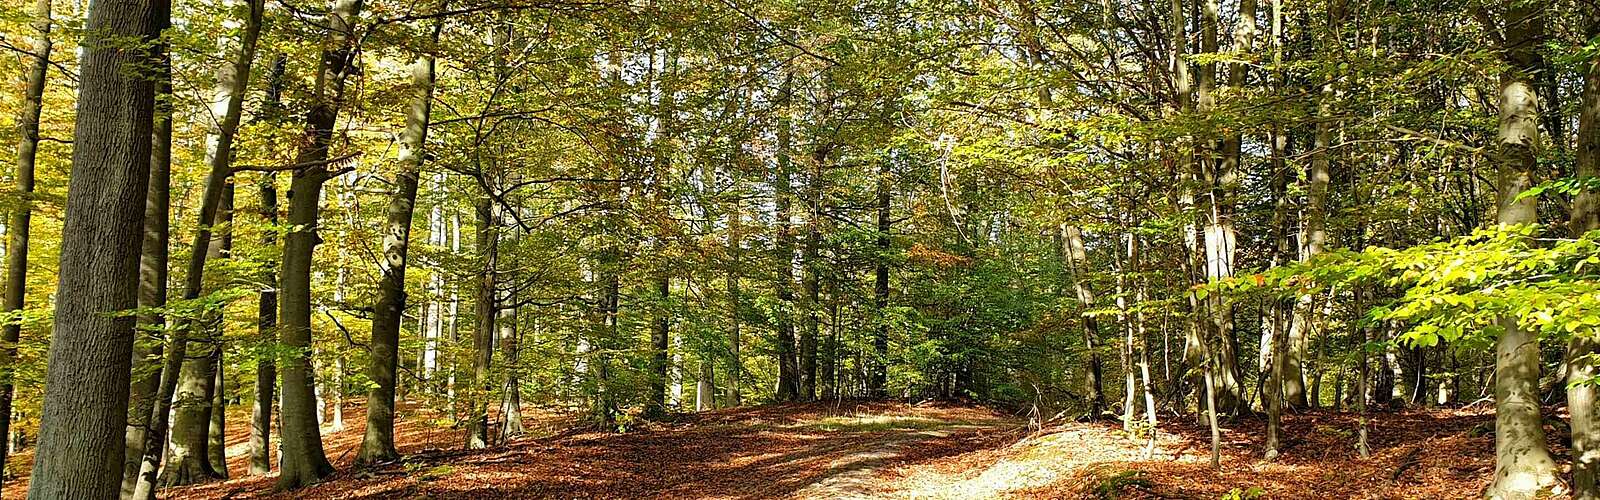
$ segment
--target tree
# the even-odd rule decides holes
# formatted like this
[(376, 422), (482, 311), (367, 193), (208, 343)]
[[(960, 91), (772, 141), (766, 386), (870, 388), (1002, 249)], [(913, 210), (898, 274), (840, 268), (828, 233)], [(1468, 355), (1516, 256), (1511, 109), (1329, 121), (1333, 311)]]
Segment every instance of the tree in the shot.
[[(1540, 369), (1539, 343), (1535, 333), (1523, 327), (1515, 317), (1505, 316), (1495, 322), (1499, 334), (1495, 344), (1496, 468), (1494, 480), (1484, 494), (1490, 498), (1531, 498), (1555, 484), (1555, 463), (1546, 449), (1537, 388)], [(1545, 12), (1543, 4), (1509, 0), (1504, 6), (1504, 23), (1497, 28), (1503, 38), (1507, 66), (1500, 76), (1499, 92), (1498, 171), (1495, 222), (1502, 227), (1538, 223), (1535, 198), (1524, 198), (1519, 195), (1532, 187), (1539, 138), (1538, 101), (1532, 82), (1538, 65), (1536, 46), (1542, 38)]]
[(324, 454), (315, 407), (315, 375), (311, 366), (311, 273), (313, 252), (320, 239), (317, 234), (320, 212), (320, 192), (326, 181), (345, 171), (330, 161), (329, 150), (339, 108), (343, 101), (346, 79), (356, 68), (353, 52), (355, 20), (362, 7), (362, 0), (334, 0), (328, 13), (326, 38), (305, 121), (306, 140), (299, 148), (289, 194), (288, 231), (284, 239), (279, 320), (281, 324), (280, 338), (286, 353), (278, 363), (282, 376), (282, 470), (277, 484), (279, 489), (291, 489), (311, 484), (334, 471)]
[[(388, 206), (379, 300), (375, 307), (370, 346), (372, 351), (367, 375), (375, 383), (368, 392), (366, 426), (361, 448), (356, 458), (357, 463), (373, 463), (399, 458), (394, 442), (395, 398), (400, 328), (406, 305), (405, 277), (409, 247), (409, 241), (421, 169), (425, 157), (435, 78), (435, 57), (425, 51), (413, 64), (411, 71), (415, 94), (408, 110), (399, 153), (400, 169), (394, 176), (395, 189)], [(443, 21), (435, 21), (428, 52), (434, 50), (443, 28)]]
[[(1590, 381), (1598, 375), (1593, 359), (1600, 347), (1592, 335), (1574, 334), (1567, 345), (1566, 361), (1567, 365), (1566, 394), (1571, 423), (1573, 467), (1573, 498), (1588, 499), (1600, 498), (1600, 485), (1596, 483), (1600, 470), (1600, 425), (1595, 412), (1597, 402), (1596, 388)], [(1592, 53), (1589, 58), (1580, 62), (1583, 77), (1578, 114), (1575, 178), (1590, 181), (1600, 174), (1600, 57)], [(1575, 235), (1582, 235), (1600, 229), (1600, 193), (1585, 189), (1574, 197), (1569, 218), (1569, 231)], [(1600, 10), (1593, 6), (1582, 7), (1584, 15), (1584, 34), (1591, 39), (1600, 35)]]
[(149, 0), (102, 0), (91, 5), (83, 45), (72, 170), (60, 258), (61, 268), (40, 433), (29, 489), (29, 498), (115, 498), (121, 479), (135, 317), (115, 313), (135, 307), (144, 199), (148, 182), (156, 80), (133, 69), (149, 64), (150, 52), (123, 45), (153, 43), (169, 11)]
[[(26, 297), (28, 256), (32, 210), (31, 206), (40, 135), (40, 118), (43, 106), (43, 97), (52, 47), (50, 33), (53, 23), (51, 17), (51, 0), (36, 0), (32, 14), (34, 28), (37, 32), (27, 76), (22, 110), (17, 121), (21, 138), (18, 145), (15, 178), (17, 191), (24, 197), (22, 204), (9, 213), (3, 312), (10, 314), (21, 313)], [(0, 439), (10, 439), (15, 397), (15, 375), (18, 344), (22, 327), (18, 321), (6, 321), (0, 328), (0, 370), (0, 410)], [(0, 446), (0, 479), (3, 475), (10, 446)]]

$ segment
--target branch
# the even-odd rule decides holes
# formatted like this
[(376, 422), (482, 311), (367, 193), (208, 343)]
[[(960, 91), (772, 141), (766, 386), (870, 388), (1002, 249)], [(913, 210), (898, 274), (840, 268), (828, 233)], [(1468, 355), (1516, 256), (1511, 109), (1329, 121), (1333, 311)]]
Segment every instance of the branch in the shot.
[[(230, 172), (235, 173), (250, 171), (267, 172), (292, 171), (312, 168), (342, 163), (360, 156), (363, 152), (357, 152), (334, 158), (287, 165), (244, 165), (234, 166)], [(353, 170), (353, 167), (347, 167), (337, 171), (330, 176), (335, 176)]]
[(783, 44), (794, 48), (807, 55), (836, 66), (840, 64), (836, 60), (820, 54), (815, 53), (779, 34), (775, 31), (768, 27), (755, 17), (741, 9), (731, 0), (719, 0), (725, 5), (748, 20), (757, 27)]
[(1384, 128), (1407, 136), (1414, 139), (1450, 148), (1457, 149), (1467, 152), (1481, 155), (1491, 160), (1498, 162), (1504, 160), (1500, 156), (1489, 151), (1485, 148), (1472, 146), (1466, 144), (1437, 137), (1415, 130), (1390, 124), (1383, 124)]

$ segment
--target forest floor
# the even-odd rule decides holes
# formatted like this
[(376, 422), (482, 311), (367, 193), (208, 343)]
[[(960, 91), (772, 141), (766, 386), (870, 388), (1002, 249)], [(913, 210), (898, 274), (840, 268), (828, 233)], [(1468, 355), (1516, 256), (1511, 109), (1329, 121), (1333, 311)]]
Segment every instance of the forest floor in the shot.
[[(1143, 456), (1147, 440), (1123, 431), (1118, 422), (1062, 423), (1034, 431), (1021, 419), (985, 408), (943, 404), (843, 403), (773, 405), (711, 411), (645, 424), (625, 433), (603, 433), (571, 427), (573, 420), (556, 413), (527, 412), (530, 436), (485, 450), (459, 451), (460, 431), (427, 427), (415, 411), (397, 427), (397, 443), (406, 459), (356, 471), (350, 467), (362, 434), (362, 407), (348, 406), (344, 430), (324, 432), (327, 454), (339, 471), (324, 483), (290, 493), (272, 492), (273, 476), (246, 476), (247, 445), (243, 414), (230, 422), (228, 455), (232, 479), (163, 492), (163, 498), (185, 499), (540, 498), (1219, 498), (1231, 493), (1268, 498), (1477, 498), (1493, 468), (1492, 411), (1481, 409), (1426, 409), (1373, 414), (1370, 433), (1371, 458), (1358, 458), (1354, 445), (1359, 420), (1355, 414), (1316, 411), (1286, 416), (1285, 455), (1272, 463), (1261, 460), (1263, 421), (1243, 418), (1224, 427), (1221, 472), (1209, 466), (1209, 430), (1187, 418), (1162, 422), (1151, 457)], [(26, 477), (6, 481), (4, 499), (23, 497)], [(25, 476), (32, 454), (22, 453), (10, 465)], [(1563, 464), (1566, 451), (1553, 431), (1550, 444)]]

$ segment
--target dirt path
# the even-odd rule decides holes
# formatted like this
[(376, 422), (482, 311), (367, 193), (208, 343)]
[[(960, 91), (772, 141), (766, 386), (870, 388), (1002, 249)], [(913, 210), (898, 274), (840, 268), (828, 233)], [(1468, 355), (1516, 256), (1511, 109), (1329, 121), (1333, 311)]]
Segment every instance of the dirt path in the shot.
[[(335, 459), (340, 472), (324, 483), (286, 495), (271, 492), (271, 477), (249, 477), (172, 491), (167, 498), (323, 498), (344, 500), (366, 498), (701, 498), (863, 498), (877, 496), (877, 479), (895, 468), (924, 463), (1007, 444), (1021, 437), (1017, 422), (1001, 414), (973, 407), (875, 403), (859, 405), (780, 405), (709, 412), (623, 434), (590, 432), (514, 441), (508, 445), (480, 451), (410, 449), (404, 462), (357, 471)], [(359, 433), (359, 429), (349, 429), (330, 437), (329, 457), (345, 456), (343, 433)]]
[[(458, 451), (459, 432), (422, 426), (418, 415), (400, 422), (397, 443), (407, 458), (400, 462), (355, 471), (351, 466), (362, 416), (359, 406), (346, 411), (349, 428), (325, 434), (328, 454), (339, 472), (322, 483), (291, 493), (272, 492), (274, 476), (244, 476), (243, 427), (230, 432), (230, 467), (236, 479), (163, 492), (162, 498), (351, 499), (629, 498), (808, 499), (914, 498), (919, 499), (1092, 498), (1114, 491), (1133, 498), (1215, 498), (1258, 490), (1268, 498), (1476, 498), (1493, 470), (1492, 436), (1480, 432), (1494, 417), (1485, 410), (1426, 409), (1372, 415), (1372, 458), (1357, 457), (1350, 438), (1359, 420), (1350, 413), (1312, 412), (1286, 416), (1286, 454), (1273, 464), (1260, 461), (1262, 422), (1245, 418), (1224, 428), (1223, 470), (1209, 467), (1207, 429), (1186, 421), (1163, 422), (1152, 458), (1142, 453), (1145, 440), (1127, 434), (1116, 422), (1063, 423), (1029, 436), (1019, 421), (986, 409), (965, 406), (870, 403), (857, 405), (797, 404), (734, 409), (680, 416), (677, 421), (649, 424), (626, 433), (569, 432), (571, 417), (530, 411), (525, 417), (543, 437), (526, 438), (486, 450)], [(25, 478), (6, 482), (5, 498), (21, 498), (27, 485)], [(1565, 460), (1559, 433), (1552, 433), (1550, 445), (1559, 460)], [(11, 465), (26, 472), (26, 453)]]

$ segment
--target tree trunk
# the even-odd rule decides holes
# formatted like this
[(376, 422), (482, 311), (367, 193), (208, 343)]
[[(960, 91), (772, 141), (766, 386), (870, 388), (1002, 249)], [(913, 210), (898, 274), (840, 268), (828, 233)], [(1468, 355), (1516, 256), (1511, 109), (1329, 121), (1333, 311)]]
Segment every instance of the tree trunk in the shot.
[[(742, 229), (743, 207), (741, 201), (736, 198), (732, 200), (732, 209), (728, 215), (728, 246), (729, 258), (726, 271), (726, 279), (730, 305), (730, 322), (729, 341), (730, 371), (728, 385), (729, 405), (735, 407), (742, 405), (741, 385), (743, 381), (742, 345), (743, 301), (741, 286), (741, 276), (743, 261), (743, 238)], [(730, 169), (730, 178), (735, 180), (733, 186), (737, 187), (736, 174)]]
[[(476, 288), (474, 315), (476, 320), (473, 338), (472, 363), (471, 412), (468, 416), (465, 444), (466, 449), (480, 449), (488, 446), (488, 401), (491, 391), (489, 373), (492, 354), (496, 309), (498, 235), (495, 208), (489, 193), (483, 193), (475, 202), (476, 222), (475, 226), (476, 240), (475, 248), (478, 253), (480, 274)], [(491, 189), (485, 182), (484, 189)]]
[[(34, 175), (38, 149), (43, 96), (53, 43), (50, 37), (52, 27), (51, 0), (35, 0), (32, 25), (36, 33), (33, 42), (33, 59), (29, 62), (22, 107), (17, 119), (19, 139), (15, 175), (16, 189), (22, 200), (11, 212), (9, 217), (3, 313), (19, 314), (25, 307), (31, 216), (31, 204), (34, 191)], [(0, 367), (8, 367), (0, 372), (0, 438), (7, 442), (0, 444), (0, 481), (6, 476), (4, 468), (8, 457), (15, 389), (13, 367), (17, 358), (21, 329), (20, 322), (7, 321), (0, 328)], [(141, 279), (145, 276), (141, 267)], [(163, 277), (165, 265), (161, 266)]]
[(889, 255), (892, 250), (891, 229), (891, 162), (883, 158), (879, 162), (876, 183), (876, 230), (875, 241), (874, 298), (873, 302), (875, 327), (872, 334), (872, 358), (868, 364), (866, 387), (868, 398), (882, 398), (887, 396), (886, 388), (888, 357), (888, 340), (889, 327), (887, 315), (890, 294)]
[(667, 398), (670, 342), (670, 318), (666, 303), (670, 298), (670, 281), (664, 268), (657, 271), (658, 275), (654, 280), (653, 286), (658, 301), (650, 335), (651, 345), (650, 374), (650, 407), (646, 409), (651, 415), (662, 416), (666, 414), (668, 402)]
[(1088, 417), (1092, 419), (1098, 419), (1107, 406), (1103, 386), (1103, 364), (1099, 350), (1099, 323), (1096, 317), (1088, 313), (1096, 307), (1096, 298), (1087, 278), (1087, 253), (1081, 229), (1075, 225), (1063, 224), (1060, 227), (1063, 242), (1066, 247), (1064, 252), (1074, 285), (1075, 295), (1080, 304), (1080, 319), (1083, 326), (1084, 344), (1088, 359), (1086, 378), (1087, 399), (1089, 404)]
[[(171, 149), (172, 135), (170, 96), (171, 90), (170, 57), (163, 43), (155, 45), (157, 98), (156, 114), (151, 147), (150, 178), (146, 196), (139, 276), (138, 304), (140, 308), (159, 308), (165, 305), (167, 297), (170, 226)], [(125, 435), (125, 450), (120, 497), (125, 500), (132, 497), (135, 492), (145, 451), (145, 443), (151, 428), (153, 412), (160, 387), (165, 318), (159, 313), (140, 314), (134, 349), (132, 384), (130, 388), (128, 426)], [(22, 226), (12, 225), (26, 237), (27, 221), (21, 221)], [(31, 192), (31, 165), (27, 181)], [(23, 247), (20, 251), (25, 259), (27, 249)], [(9, 419), (10, 410), (8, 406), (4, 412)]]
[[(269, 261), (263, 264), (264, 272), (261, 281), (267, 285), (259, 292), (257, 321), (259, 342), (262, 347), (258, 354), (250, 433), (250, 474), (261, 475), (269, 473), (272, 467), (270, 437), (277, 376), (275, 351), (277, 340), (278, 277), (275, 263)], [(276, 58), (270, 71), (266, 98), (262, 116), (275, 121), (281, 118), (281, 95), (283, 87), (283, 77), (287, 56), (280, 53)], [(275, 173), (264, 172), (258, 182), (261, 218), (272, 228), (278, 225), (278, 197)], [(263, 246), (269, 248), (276, 245), (276, 231), (263, 231)]]
[[(225, 477), (210, 460), (210, 433), (215, 409), (216, 370), (221, 352), (223, 313), (219, 310), (197, 311), (200, 321), (191, 323), (191, 333), (202, 332), (198, 337), (192, 337), (180, 370), (171, 429), (170, 451), (161, 475), (162, 486), (181, 486)], [(223, 181), (210, 240), (204, 252), (206, 262), (226, 258), (232, 215), (233, 193), (231, 176)]]
[(171, 9), (157, 0), (98, 1), (91, 5), (82, 43), (77, 116), (59, 263), (60, 267), (39, 437), (29, 488), (29, 498), (109, 499), (118, 497), (124, 453), (135, 317), (107, 314), (136, 306), (144, 202), (149, 179), (156, 79), (128, 68), (150, 68), (150, 51), (121, 49), (128, 40), (152, 44)]
[[(775, 217), (777, 226), (775, 240), (778, 270), (778, 281), (775, 285), (779, 302), (778, 306), (776, 359), (779, 371), (775, 399), (781, 402), (797, 400), (800, 396), (800, 377), (796, 349), (794, 320), (796, 315), (794, 304), (793, 274), (794, 249), (791, 207), (792, 203), (791, 124), (786, 112), (778, 118), (777, 143), (777, 159), (774, 175)], [(785, 73), (778, 95), (779, 106), (787, 108), (792, 97), (792, 74)]]
[[(1506, 316), (1496, 320), (1502, 331), (1496, 343), (1494, 395), (1496, 404), (1496, 470), (1494, 480), (1484, 494), (1491, 498), (1529, 498), (1546, 492), (1556, 483), (1555, 464), (1546, 448), (1537, 390), (1540, 367), (1540, 353), (1537, 332), (1521, 328), (1516, 317)], [(1502, 157), (1498, 165), (1496, 223), (1503, 227), (1537, 223), (1536, 197), (1517, 199), (1518, 195), (1532, 187), (1537, 149), (1539, 145), (1538, 106), (1532, 79), (1537, 66), (1537, 45), (1542, 41), (1545, 6), (1541, 3), (1507, 1), (1504, 28), (1505, 56), (1509, 65), (1501, 75), (1499, 94), (1499, 151)]]
[[(1600, 419), (1596, 412), (1597, 388), (1589, 381), (1599, 374), (1592, 357), (1600, 350), (1600, 344), (1593, 336), (1575, 333), (1568, 345), (1566, 359), (1568, 365), (1566, 393), (1571, 422), (1571, 436), (1573, 464), (1573, 497), (1579, 499), (1600, 499), (1600, 488), (1597, 484), (1597, 477), (1600, 473)], [(1592, 179), (1600, 174), (1600, 58), (1591, 54), (1589, 60), (1583, 62), (1583, 83), (1579, 106), (1575, 177), (1579, 179)], [(1600, 229), (1600, 193), (1586, 189), (1574, 198), (1570, 216), (1570, 232), (1576, 236)], [(1585, 38), (1592, 39), (1600, 35), (1600, 7), (1583, 7)]]
[[(1330, 150), (1332, 146), (1334, 124), (1332, 117), (1335, 94), (1334, 84), (1330, 81), (1322, 84), (1317, 106), (1317, 116), (1306, 184), (1306, 204), (1304, 208), (1304, 230), (1300, 247), (1302, 261), (1309, 261), (1324, 252), (1327, 241), (1328, 186), (1331, 179)], [(1284, 391), (1288, 406), (1296, 409), (1317, 406), (1315, 386), (1308, 399), (1304, 366), (1309, 360), (1308, 354), (1312, 333), (1319, 331), (1313, 296), (1303, 294), (1296, 303), (1288, 336), (1288, 350), (1285, 368)], [(1341, 8), (1332, 8), (1329, 13), (1331, 32), (1338, 34)], [(1334, 47), (1343, 47), (1336, 41)]]
[[(505, 364), (505, 380), (500, 408), (501, 422), (499, 433), (499, 439), (502, 443), (521, 436), (526, 433), (521, 414), (521, 381), (519, 375), (519, 330), (517, 309), (513, 308), (502, 308), (499, 317), (498, 336)], [(507, 302), (513, 297), (506, 296)]]
[(820, 264), (817, 259), (821, 242), (821, 202), (824, 165), (829, 154), (829, 146), (824, 144), (817, 147), (813, 155), (813, 169), (807, 184), (806, 202), (807, 206), (806, 238), (803, 244), (802, 257), (802, 290), (804, 294), (802, 306), (805, 323), (798, 344), (800, 352), (800, 396), (807, 401), (816, 399), (818, 384), (818, 342), (820, 331), (820, 316), (818, 311), (820, 299)]
[(312, 343), (310, 285), (314, 250), (321, 240), (317, 233), (320, 211), (320, 193), (325, 182), (338, 173), (326, 164), (334, 126), (343, 97), (346, 77), (353, 70), (352, 31), (355, 19), (362, 6), (362, 0), (333, 0), (327, 20), (327, 36), (306, 119), (306, 141), (301, 147), (295, 163), (299, 165), (316, 165), (295, 171), (290, 185), (288, 223), (291, 229), (285, 236), (281, 282), (280, 333), (286, 354), (280, 361), (282, 376), (282, 469), (277, 485), (278, 489), (291, 489), (312, 484), (333, 471), (323, 451), (314, 405), (315, 377), (309, 356)]
[[(1231, 278), (1236, 247), (1232, 216), (1232, 193), (1237, 182), (1236, 175), (1238, 155), (1227, 150), (1233, 141), (1226, 139), (1219, 141), (1207, 136), (1195, 138), (1203, 187), (1202, 195), (1205, 274), (1206, 280), (1217, 281)], [(1245, 409), (1242, 385), (1239, 381), (1237, 346), (1232, 300), (1226, 294), (1214, 293), (1205, 298), (1215, 344), (1219, 347), (1212, 352), (1217, 355), (1214, 380), (1217, 384), (1217, 401), (1222, 412), (1233, 414)], [(1218, 52), (1219, 1), (1205, 0), (1201, 8), (1201, 26), (1200, 53), (1210, 54)], [(1214, 111), (1217, 67), (1213, 62), (1199, 65), (1196, 111), (1204, 116)], [(1250, 30), (1254, 29), (1252, 12)]]
[(214, 378), (209, 425), (207, 456), (212, 469), (223, 479), (227, 479), (230, 475), (227, 469), (226, 450), (226, 408), (227, 404), (224, 356), (223, 349), (217, 348), (212, 359)]
[[(1286, 402), (1286, 377), (1290, 374), (1288, 354), (1294, 347), (1290, 345), (1292, 301), (1269, 296), (1266, 303), (1270, 340), (1263, 348), (1267, 362), (1264, 372), (1267, 381), (1263, 396), (1267, 413), (1267, 432), (1264, 454), (1265, 461), (1273, 461), (1280, 455), (1282, 440), (1282, 415)], [(1272, 191), (1274, 198), (1272, 228), (1276, 244), (1272, 256), (1272, 267), (1278, 267), (1290, 258), (1288, 173), (1287, 169), (1288, 139), (1281, 125), (1274, 124), (1271, 129), (1270, 142)], [(1283, 55), (1282, 37), (1283, 33), (1282, 0), (1271, 0), (1271, 36), (1274, 94), (1281, 96), (1284, 90)]]
[[(435, 79), (435, 59), (430, 54), (419, 56), (411, 68), (415, 95), (408, 110), (405, 127), (401, 135), (399, 157), (400, 169), (395, 175), (394, 190), (389, 202), (384, 238), (378, 301), (374, 309), (370, 342), (370, 355), (367, 373), (373, 385), (368, 389), (365, 432), (355, 463), (366, 464), (396, 459), (400, 455), (394, 444), (395, 402), (400, 328), (407, 302), (405, 287), (410, 235), (421, 169), (424, 161)], [(437, 45), (443, 24), (436, 20), (431, 41)]]

